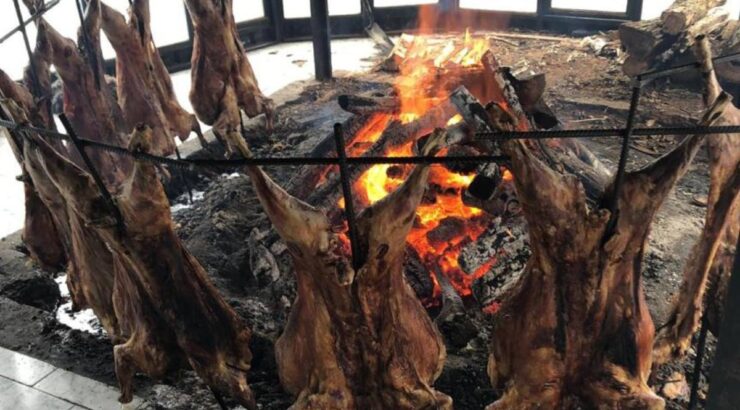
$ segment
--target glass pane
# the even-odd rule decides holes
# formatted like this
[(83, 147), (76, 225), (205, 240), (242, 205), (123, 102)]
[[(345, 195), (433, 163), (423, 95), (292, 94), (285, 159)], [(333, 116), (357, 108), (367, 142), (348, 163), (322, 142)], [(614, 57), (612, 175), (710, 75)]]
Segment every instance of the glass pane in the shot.
[(74, 1), (60, 1), (57, 5), (44, 15), (45, 19), (62, 35), (76, 41), (78, 30), (80, 23), (78, 12)]
[(537, 0), (522, 0), (514, 2), (507, 0), (460, 0), (460, 7), (466, 9), (490, 10), (495, 11), (525, 12), (532, 13), (536, 12), (537, 8)]
[[(286, 19), (302, 18), (306, 18), (310, 17), (310, 0), (283, 0), (284, 10), (284, 15)], [(350, 15), (359, 14), (361, 11), (360, 0), (328, 0), (329, 11), (330, 15)]]
[(439, 1), (435, 0), (375, 0), (374, 5), (376, 7), (388, 7), (405, 6), (414, 5), (431, 4), (435, 4)]
[(152, 33), (153, 38), (156, 45), (158, 47), (184, 42), (189, 40), (189, 36), (187, 26), (187, 20), (189, 17), (186, 12), (184, 4), (182, 0), (158, 0), (150, 2)]
[(237, 23), (264, 17), (264, 5), (262, 0), (234, 0), (233, 5), (233, 11), (235, 19)]
[[(22, 35), (20, 30), (0, 45), (0, 53), (6, 56), (13, 56), (10, 58), (3, 58), (0, 64), (0, 68), (8, 74), (11, 78), (16, 79), (22, 78), (23, 70), (28, 63), (28, 58)], [(9, 2), (3, 9), (4, 13), (0, 13), (0, 36), (4, 35), (19, 25), (13, 4)], [(32, 23), (26, 26), (29, 37), (30, 45), (33, 48), (35, 44), (36, 30), (34, 24)], [(25, 7), (20, 2), (24, 20), (29, 16)]]
[[(186, 19), (189, 18), (185, 10), (184, 3), (180, 0), (157, 0), (150, 2), (151, 26), (153, 39), (157, 47), (188, 41), (189, 38)], [(120, 12), (128, 19), (128, 11), (129, 5), (128, 0), (105, 0), (106, 4)], [(115, 54), (107, 39), (103, 39), (102, 44), (104, 58), (114, 58)]]
[(627, 0), (613, 0), (606, 2), (601, 1), (601, 2), (590, 0), (552, 0), (552, 7), (560, 9), (581, 10), (593, 11), (612, 12), (625, 13), (627, 8)]
[[(121, 13), (128, 19), (128, 9), (129, 5), (127, 0), (108, 0), (104, 2), (110, 7), (116, 10)], [(101, 38), (101, 46), (104, 59), (112, 59), (116, 57), (115, 52), (112, 46), (104, 34)]]
[(645, 20), (660, 17), (663, 11), (669, 7), (675, 0), (651, 0), (649, 1), (643, 2), (642, 20)]

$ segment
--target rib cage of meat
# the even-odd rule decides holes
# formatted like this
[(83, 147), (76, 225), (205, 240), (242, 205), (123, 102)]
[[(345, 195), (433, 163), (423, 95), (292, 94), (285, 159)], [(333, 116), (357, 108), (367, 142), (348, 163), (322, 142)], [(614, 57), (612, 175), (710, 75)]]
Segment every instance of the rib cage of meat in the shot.
[[(276, 345), (278, 369), (283, 386), (298, 397), (292, 409), (388, 409), (451, 408), (451, 398), (430, 388), (439, 375), (446, 356), (444, 343), (437, 329), (405, 280), (402, 270), (406, 237), (414, 220), (415, 211), (426, 188), (429, 167), (419, 165), (398, 190), (362, 212), (357, 220), (363, 265), (356, 271), (350, 266), (338, 236), (332, 230), (325, 214), (291, 196), (271, 180), (260, 168), (250, 167), (248, 172), (264, 210), (287, 245), (294, 262), (298, 285), (298, 293), (285, 328)], [(435, 153), (444, 139), (444, 132), (437, 131), (425, 146), (424, 155)]]

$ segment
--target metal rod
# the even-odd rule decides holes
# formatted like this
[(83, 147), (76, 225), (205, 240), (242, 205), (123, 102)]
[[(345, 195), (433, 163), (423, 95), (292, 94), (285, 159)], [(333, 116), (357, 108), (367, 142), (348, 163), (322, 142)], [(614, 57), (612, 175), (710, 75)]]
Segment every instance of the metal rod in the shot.
[(106, 187), (100, 175), (85, 150), (85, 144), (81, 139), (77, 137), (72, 125), (64, 113), (58, 115), (61, 122), (68, 133), (72, 142), (80, 155), (80, 156), (87, 167), (94, 181), (98, 187), (105, 201), (108, 205), (116, 220), (119, 232), (123, 232), (125, 228), (123, 218), (118, 207), (115, 203), (110, 193)]
[(87, 31), (85, 27), (85, 22), (82, 3), (86, 0), (77, 0), (75, 1), (77, 8), (78, 16), (80, 23), (80, 28), (85, 49), (85, 55), (93, 72), (96, 89), (100, 91), (101, 83), (99, 69), (96, 52), (93, 47)]
[(336, 146), (337, 155), (339, 162), (340, 177), (345, 205), (345, 213), (348, 224), (348, 231), (351, 249), (353, 269), (358, 270), (361, 266), (359, 244), (354, 209), (353, 199), (347, 162), (343, 133), (341, 123), (334, 124), (334, 135)]
[[(180, 172), (180, 176), (185, 186), (188, 193), (189, 199), (189, 204), (193, 204), (193, 192), (189, 182), (187, 179), (187, 175), (183, 172)], [(175, 150), (175, 151), (177, 159), (181, 161), (182, 159), (181, 154), (178, 147), (176, 145)]]
[[(655, 79), (698, 68), (700, 67), (700, 62), (695, 62), (668, 68), (651, 71), (642, 74), (638, 76), (638, 80), (643, 85)], [(733, 61), (740, 60), (740, 52), (730, 54), (713, 58), (712, 61), (717, 64)]]
[[(476, 138), (481, 139), (487, 138), (512, 139), (542, 139), (565, 138), (604, 138), (625, 136), (626, 128), (616, 128), (614, 129), (589, 129), (542, 131), (510, 132), (482, 132), (476, 134)], [(688, 126), (684, 127), (633, 128), (632, 136), (697, 135), (730, 134), (740, 133), (740, 126)], [(20, 124), (7, 120), (0, 120), (0, 126), (8, 128), (20, 127), (24, 129), (46, 135), (58, 139), (69, 140), (69, 136), (60, 132), (32, 126)], [(354, 159), (349, 157), (350, 162)]]
[[(338, 165), (338, 158), (301, 157), (270, 157), (228, 160), (206, 159), (187, 159), (181, 160), (153, 155), (141, 152), (132, 152), (123, 147), (80, 138), (83, 145), (117, 154), (167, 165), (190, 168), (194, 167), (239, 168), (247, 165), (266, 166), (329, 165)], [(509, 160), (508, 156), (498, 156), (485, 155), (481, 156), (421, 157), (346, 157), (347, 165), (402, 164), (433, 164), (498, 162)], [(524, 139), (569, 138), (595, 138), (625, 135), (626, 129), (597, 129), (593, 130), (581, 130), (485, 133), (478, 134), (478, 137)], [(632, 135), (656, 135), (699, 135), (740, 133), (740, 126), (715, 126), (711, 127), (649, 128), (634, 129)], [(14, 121), (0, 119), (0, 126), (13, 130), (26, 130), (60, 140), (71, 140), (69, 135), (56, 131), (13, 122)]]
[[(626, 128), (614, 128), (612, 129), (590, 129), (529, 131), (521, 132), (517, 131), (505, 132), (484, 132), (475, 134), (477, 139), (488, 138), (513, 139), (541, 139), (564, 138), (603, 138), (624, 136), (626, 132)], [(684, 127), (637, 128), (632, 130), (632, 136), (654, 136), (677, 135), (704, 135), (717, 134), (740, 133), (740, 126), (688, 126)]]
[(727, 289), (720, 327), (719, 338), (711, 372), (708, 398), (706, 408), (710, 410), (734, 410), (740, 401), (740, 374), (738, 370), (740, 366), (740, 322), (738, 318), (740, 314), (740, 235), (737, 241), (733, 268)]
[(214, 396), (221, 410), (227, 410), (229, 409), (225, 402), (222, 394), (212, 387), (210, 385), (209, 388)]
[(642, 85), (638, 82), (633, 86), (633, 90), (630, 105), (630, 109), (628, 114), (625, 132), (623, 136), (622, 146), (620, 156), (617, 172), (615, 178), (614, 187), (607, 207), (611, 215), (609, 223), (606, 230), (605, 238), (611, 236), (616, 225), (619, 215), (618, 203), (626, 171), (626, 166), (629, 155), (630, 142), (633, 132), (637, 111), (639, 104), (642, 89)]
[(708, 329), (708, 325), (706, 315), (702, 315), (701, 327), (699, 337), (694, 364), (694, 368), (692, 378), (692, 382), (688, 410), (694, 410), (698, 402), (698, 390), (701, 377), (701, 371), (704, 355), (706, 348), (706, 341)]
[(29, 18), (24, 21), (18, 26), (14, 28), (1, 37), (0, 38), (0, 44), (6, 41), (16, 33), (20, 31), (22, 26), (25, 27), (37, 18), (40, 17), (47, 12), (52, 8), (58, 4), (59, 4), (60, 0), (55, 0), (44, 4), (44, 7), (32, 14)]
[(20, 31), (21, 31), (29, 61), (31, 80), (32, 84), (31, 85), (32, 91), (34, 95), (40, 95), (40, 83), (36, 69), (33, 54), (21, 11), (19, 0), (13, 0)]
[(332, 79), (332, 68), (329, 21), (328, 0), (310, 0), (311, 10), (311, 27), (313, 35), (313, 48), (314, 54), (315, 76), (318, 81), (326, 81)]

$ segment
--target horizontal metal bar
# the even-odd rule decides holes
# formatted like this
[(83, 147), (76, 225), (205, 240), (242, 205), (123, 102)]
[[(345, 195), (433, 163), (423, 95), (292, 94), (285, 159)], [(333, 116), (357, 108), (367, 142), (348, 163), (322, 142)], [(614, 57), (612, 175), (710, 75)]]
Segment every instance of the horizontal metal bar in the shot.
[[(181, 160), (137, 152), (132, 152), (125, 148), (86, 139), (78, 139), (80, 144), (114, 153), (161, 164), (184, 168), (202, 167), (229, 168), (237, 168), (250, 165), (259, 166), (339, 165), (339, 159), (330, 157), (323, 158), (315, 157), (275, 157), (228, 160), (206, 159), (185, 159)], [(350, 157), (346, 159), (348, 165), (401, 164), (433, 164), (497, 162), (508, 160), (507, 156), (480, 155), (476, 156), (422, 157), (409, 156), (399, 157)], [(538, 139), (561, 138), (598, 138), (623, 136), (627, 129), (589, 129), (585, 130), (566, 130), (518, 132), (484, 133), (477, 134), (477, 138), (502, 139)], [(685, 135), (699, 135), (740, 133), (740, 126), (717, 126), (711, 127), (640, 128), (634, 130), (632, 136)], [(0, 119), (0, 127), (5, 127), (12, 131), (26, 130), (60, 140), (71, 140), (67, 134)]]
[[(488, 132), (476, 134), (476, 138), (515, 139), (540, 139), (563, 138), (596, 138), (619, 137), (624, 136), (626, 128), (617, 128), (615, 129), (591, 129), (569, 130), (539, 131), (515, 132)], [(729, 134), (740, 133), (740, 126), (714, 126), (710, 127), (672, 127), (650, 128), (634, 128), (632, 135), (635, 136), (696, 135)]]
[(18, 25), (0, 38), (0, 45), (4, 42), (17, 32), (21, 31), (21, 26), (25, 27), (35, 19), (41, 16), (58, 4), (59, 4), (60, 0), (52, 0), (51, 2), (44, 4), (43, 8), (39, 10), (23, 22), (22, 25)]
[[(672, 75), (681, 72), (687, 71), (691, 69), (695, 69), (700, 67), (699, 61), (678, 66), (648, 72), (641, 74), (636, 77), (636, 81), (640, 82), (642, 86), (655, 79)], [(740, 52), (739, 52), (717, 57), (711, 60), (716, 64), (738, 60), (740, 60)]]

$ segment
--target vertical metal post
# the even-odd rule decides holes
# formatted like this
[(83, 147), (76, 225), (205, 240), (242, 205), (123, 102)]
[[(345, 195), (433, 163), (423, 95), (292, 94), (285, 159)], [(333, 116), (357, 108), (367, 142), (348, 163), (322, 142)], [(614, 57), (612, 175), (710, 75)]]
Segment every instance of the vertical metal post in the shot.
[(637, 21), (641, 20), (643, 5), (643, 0), (628, 0), (626, 13), (627, 19)]
[(313, 39), (313, 45), (315, 68), (315, 73), (317, 81), (326, 81), (332, 79), (332, 68), (330, 38), (330, 34), (328, 4), (328, 0), (310, 0), (311, 10), (311, 24)]
[(119, 209), (105, 185), (100, 175), (85, 150), (85, 145), (77, 135), (65, 114), (62, 113), (58, 116), (62, 124), (74, 145), (100, 191), (103, 198), (109, 207), (113, 215), (116, 220), (119, 233), (124, 231), (125, 227), (124, 221)]
[[(188, 180), (188, 177), (184, 171), (180, 170), (179, 173), (185, 187), (188, 192), (189, 200), (189, 204), (193, 204), (193, 191), (191, 186)], [(182, 160), (181, 154), (179, 149), (176, 145), (175, 150), (176, 156), (178, 160)]]
[(629, 155), (630, 143), (634, 128), (637, 111), (641, 95), (642, 87), (641, 77), (638, 76), (633, 87), (629, 113), (628, 114), (625, 132), (623, 137), (620, 158), (613, 189), (608, 207), (611, 217), (607, 228), (605, 237), (611, 236), (618, 220), (619, 212), (618, 205), (619, 197), (622, 187), (626, 170), (626, 166)]
[(698, 402), (698, 389), (701, 378), (701, 370), (703, 362), (703, 359), (706, 348), (706, 341), (708, 329), (708, 325), (705, 313), (702, 318), (701, 326), (694, 364), (691, 387), (689, 404), (688, 405), (688, 410), (694, 410)]
[(85, 28), (85, 22), (83, 9), (87, 4), (87, 0), (76, 0), (76, 4), (82, 37), (85, 49), (85, 55), (92, 70), (97, 91), (101, 89), (101, 83), (100, 72), (96, 53), (93, 47), (87, 31)]
[(338, 123), (334, 125), (334, 135), (337, 154), (339, 161), (339, 166), (341, 183), (345, 205), (345, 212), (348, 224), (348, 228), (352, 255), (352, 263), (355, 270), (360, 268), (361, 262), (359, 259), (360, 252), (358, 246), (359, 246), (352, 193), (349, 176), (343, 133), (341, 124)]
[(29, 59), (30, 72), (32, 84), (31, 85), (32, 94), (36, 96), (40, 95), (41, 86), (36, 69), (32, 51), (30, 45), (30, 43), (19, 3), (19, 0), (13, 0), (20, 31), (21, 31), (25, 46)]
[(737, 409), (737, 405), (740, 401), (740, 359), (740, 315), (740, 238), (739, 236), (736, 251), (732, 275), (729, 282), (725, 304), (723, 311), (718, 344), (711, 373), (707, 406), (707, 410), (730, 410)]
[(274, 41), (279, 42), (283, 42), (284, 32), (283, 34), (284, 17), (283, 0), (263, 0), (263, 4), (265, 15), (269, 20), (274, 30)]

